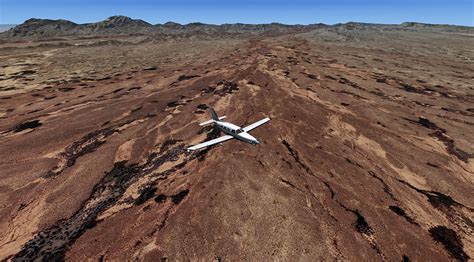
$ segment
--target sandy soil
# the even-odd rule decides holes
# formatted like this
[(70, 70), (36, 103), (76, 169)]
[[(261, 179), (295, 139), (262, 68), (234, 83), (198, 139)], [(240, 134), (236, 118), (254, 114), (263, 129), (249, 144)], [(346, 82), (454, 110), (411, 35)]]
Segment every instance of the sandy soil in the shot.
[[(0, 259), (21, 259), (112, 260), (264, 260), (439, 261), (466, 261), (474, 256), (474, 90), (473, 41), (471, 36), (433, 33), (394, 33), (374, 34), (353, 32), (335, 37), (313, 33), (247, 40), (183, 41), (172, 43), (142, 42), (132, 38), (100, 45), (72, 39), (77, 45), (62, 45), (57, 41), (0, 46), (0, 233)], [(213, 107), (230, 122), (243, 126), (268, 115), (272, 119), (268, 124), (250, 132), (262, 142), (257, 146), (232, 141), (199, 152), (187, 153), (184, 149), (188, 146), (220, 135), (208, 128), (201, 128), (196, 124), (209, 118), (204, 105)]]

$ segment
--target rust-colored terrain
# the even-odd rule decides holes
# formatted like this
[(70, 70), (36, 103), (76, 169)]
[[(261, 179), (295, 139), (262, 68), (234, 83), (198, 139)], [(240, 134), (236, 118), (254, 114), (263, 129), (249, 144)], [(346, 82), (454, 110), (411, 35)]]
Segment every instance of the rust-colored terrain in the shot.
[[(57, 36), (35, 39), (3, 35), (0, 52), (0, 259), (11, 260), (159, 260), (254, 260), (451, 261), (468, 261), (474, 254), (474, 30), (413, 24), (389, 27), (374, 25), (346, 24), (250, 34), (216, 33), (150, 37), (146, 34), (94, 37)], [(185, 147), (219, 136), (210, 127), (202, 128), (197, 124), (209, 118), (208, 105), (230, 122), (243, 126), (267, 116), (273, 120), (250, 133), (262, 142), (258, 146), (232, 141), (197, 152), (187, 153)]]

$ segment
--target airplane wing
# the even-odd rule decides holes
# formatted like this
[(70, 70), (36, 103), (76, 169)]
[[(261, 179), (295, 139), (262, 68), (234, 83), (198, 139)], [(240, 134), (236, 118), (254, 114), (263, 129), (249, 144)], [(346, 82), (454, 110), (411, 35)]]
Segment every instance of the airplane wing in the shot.
[(234, 137), (229, 135), (225, 135), (218, 138), (207, 141), (203, 143), (198, 144), (188, 148), (187, 150), (189, 151), (196, 150), (212, 145), (224, 142), (233, 138)]
[(265, 124), (266, 122), (270, 121), (270, 118), (266, 117), (268, 118), (265, 118), (256, 122), (245, 127), (242, 129), (246, 132), (248, 132), (260, 126), (261, 125)]

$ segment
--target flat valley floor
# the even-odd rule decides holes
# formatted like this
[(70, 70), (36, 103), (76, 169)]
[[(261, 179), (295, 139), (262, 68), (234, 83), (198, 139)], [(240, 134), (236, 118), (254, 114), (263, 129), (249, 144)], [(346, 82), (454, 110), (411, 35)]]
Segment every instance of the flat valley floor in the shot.
[[(453, 33), (349, 31), (344, 33), (314, 32), (274, 37), (156, 42), (130, 37), (55, 40), (36, 42), (2, 43), (0, 51), (0, 259), (64, 259), (72, 261), (107, 260), (258, 260), (442, 261), (466, 261), (474, 256), (474, 36)], [(273, 120), (250, 133), (262, 142), (258, 146), (232, 141), (197, 152), (188, 153), (184, 148), (220, 135), (209, 127), (201, 128), (198, 123), (209, 119), (208, 105), (230, 122), (243, 126), (267, 116)]]

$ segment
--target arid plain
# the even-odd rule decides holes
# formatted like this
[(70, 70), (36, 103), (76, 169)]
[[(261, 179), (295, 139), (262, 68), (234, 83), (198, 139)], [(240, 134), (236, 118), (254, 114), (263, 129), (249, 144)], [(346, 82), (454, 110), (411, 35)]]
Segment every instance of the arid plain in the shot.
[[(120, 16), (112, 32), (91, 36), (81, 27), (74, 27), (74, 34), (57, 34), (54, 20), (48, 31), (30, 28), (22, 35), (12, 29), (0, 37), (0, 259), (9, 260), (159, 260), (253, 260), (452, 261), (466, 261), (474, 256), (474, 29), (419, 24), (379, 25), (353, 23), (330, 26), (285, 27), (216, 29), (202, 24), (183, 26), (168, 23), (157, 33), (147, 32), (120, 34), (120, 27), (132, 22)], [(220, 135), (209, 127), (201, 128), (198, 123), (209, 119), (208, 105), (230, 122), (244, 126), (268, 115), (273, 120), (252, 132), (262, 143), (258, 146), (232, 141), (197, 152), (188, 153), (184, 148)], [(132, 29), (143, 26), (134, 22)]]

